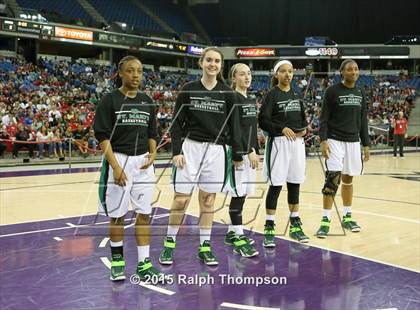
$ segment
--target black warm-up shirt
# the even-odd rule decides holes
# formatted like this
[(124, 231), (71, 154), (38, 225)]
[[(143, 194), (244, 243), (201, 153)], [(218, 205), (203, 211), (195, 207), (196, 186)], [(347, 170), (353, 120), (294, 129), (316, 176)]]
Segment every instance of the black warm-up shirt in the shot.
[(98, 141), (110, 140), (113, 151), (131, 156), (144, 154), (149, 151), (148, 144), (148, 139), (156, 139), (157, 135), (156, 122), (156, 106), (150, 97), (143, 93), (138, 92), (135, 98), (128, 98), (117, 89), (105, 95), (98, 105), (96, 110), (93, 128)]
[(363, 146), (370, 146), (368, 130), (367, 107), (366, 97), (362, 89), (357, 87), (351, 88), (346, 87), (343, 83), (338, 83), (327, 88), (323, 101), (321, 112), (319, 136), (321, 141), (327, 140), (329, 138), (346, 142), (357, 142), (361, 140)]
[(217, 82), (216, 86), (212, 90), (207, 90), (200, 80), (185, 84), (177, 97), (172, 126), (170, 131), (171, 135), (173, 150), (173, 156), (181, 154), (183, 140), (186, 138), (201, 142), (208, 142), (223, 145), (223, 144), (232, 145), (234, 160), (240, 161), (242, 158), (239, 153), (241, 142), (241, 136), (238, 110), (235, 106), (236, 99), (234, 91), (221, 82)]
[(298, 95), (291, 89), (288, 91), (282, 91), (278, 86), (271, 88), (264, 98), (261, 108), (259, 118), (259, 126), (272, 137), (283, 136), (282, 130), (287, 127), (294, 131), (296, 133), (305, 130), (308, 124), (307, 124), (303, 101), (299, 99)]

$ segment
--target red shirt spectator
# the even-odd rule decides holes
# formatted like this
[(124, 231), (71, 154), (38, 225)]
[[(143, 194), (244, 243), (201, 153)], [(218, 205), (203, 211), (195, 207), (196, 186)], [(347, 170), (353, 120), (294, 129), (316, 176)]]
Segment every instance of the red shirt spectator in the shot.
[(399, 135), (405, 135), (406, 131), (407, 131), (407, 127), (408, 123), (406, 119), (403, 116), (398, 119), (395, 120), (394, 133), (394, 134)]

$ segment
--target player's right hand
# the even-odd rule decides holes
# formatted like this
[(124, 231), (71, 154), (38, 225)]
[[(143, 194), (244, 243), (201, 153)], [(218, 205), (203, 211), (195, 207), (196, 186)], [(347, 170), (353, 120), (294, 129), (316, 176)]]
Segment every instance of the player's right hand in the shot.
[(296, 135), (293, 130), (287, 127), (284, 127), (282, 131), (282, 132), (287, 138), (287, 139), (292, 141), (296, 140)]
[(243, 165), (243, 161), (233, 161), (233, 166), (234, 164), (235, 169), (238, 169), (242, 167)]
[(299, 137), (304, 137), (305, 136), (307, 132), (305, 128), (304, 130), (296, 133), (296, 136)]
[(252, 152), (248, 154), (248, 156), (250, 163), (251, 168), (254, 169), (258, 168), (259, 158), (259, 157), (254, 150), (253, 152), (252, 150)]
[(119, 166), (118, 166), (114, 169), (113, 170), (113, 175), (115, 184), (119, 185), (120, 186), (125, 186), (128, 180), (126, 175), (123, 169)]
[(328, 160), (329, 158), (330, 149), (329, 148), (328, 142), (329, 141), (325, 140), (320, 143), (320, 149), (322, 154), (324, 158)]
[(172, 159), (174, 165), (178, 168), (184, 168), (185, 164), (186, 164), (185, 159), (183, 155), (177, 155), (173, 157), (173, 161)]

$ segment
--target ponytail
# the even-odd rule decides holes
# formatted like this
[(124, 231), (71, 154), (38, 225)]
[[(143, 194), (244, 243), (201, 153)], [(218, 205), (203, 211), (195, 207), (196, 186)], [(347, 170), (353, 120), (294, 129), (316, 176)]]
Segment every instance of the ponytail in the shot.
[(115, 72), (112, 78), (112, 82), (113, 88), (120, 88), (122, 85), (122, 80), (120, 76), (119, 75), (118, 71), (116, 72)]
[(279, 82), (277, 77), (274, 75), (271, 80), (271, 87), (277, 86)]
[(236, 86), (236, 84), (237, 83), (233, 82), (234, 75), (235, 75), (238, 64), (239, 63), (235, 64), (231, 67), (231, 68), (229, 72), (228, 77), (229, 80), (231, 85), (230, 85), (233, 90), (235, 90)]

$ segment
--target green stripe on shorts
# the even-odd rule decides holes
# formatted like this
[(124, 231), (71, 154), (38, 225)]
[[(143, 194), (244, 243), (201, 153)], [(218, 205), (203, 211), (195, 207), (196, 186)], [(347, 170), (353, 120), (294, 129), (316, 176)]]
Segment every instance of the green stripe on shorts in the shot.
[(224, 178), (222, 188), (221, 186), (221, 191), (223, 191), (223, 190), (230, 179), (230, 172), (231, 168), (229, 167), (232, 165), (231, 150), (229, 146), (227, 149), (226, 145), (223, 145), (224, 157), (225, 161), (224, 174)]
[(268, 178), (271, 184), (271, 154), (273, 142), (274, 139), (268, 136), (265, 150), (265, 163), (267, 171)]
[(106, 215), (108, 216), (108, 212), (106, 202), (106, 195), (108, 178), (109, 170), (109, 164), (105, 158), (104, 158), (102, 162), (100, 178), (99, 183), (99, 198), (102, 205), (104, 209)]
[(238, 198), (239, 196), (236, 186), (235, 172), (235, 168), (234, 166), (232, 156), (233, 158), (233, 151), (231, 147), (229, 147), (228, 152), (228, 157), (229, 177), (229, 182), (232, 189), (236, 195)]
[(173, 183), (174, 191), (176, 192), (175, 186), (176, 184), (176, 177), (177, 167), (173, 164), (172, 166), (171, 179)]

